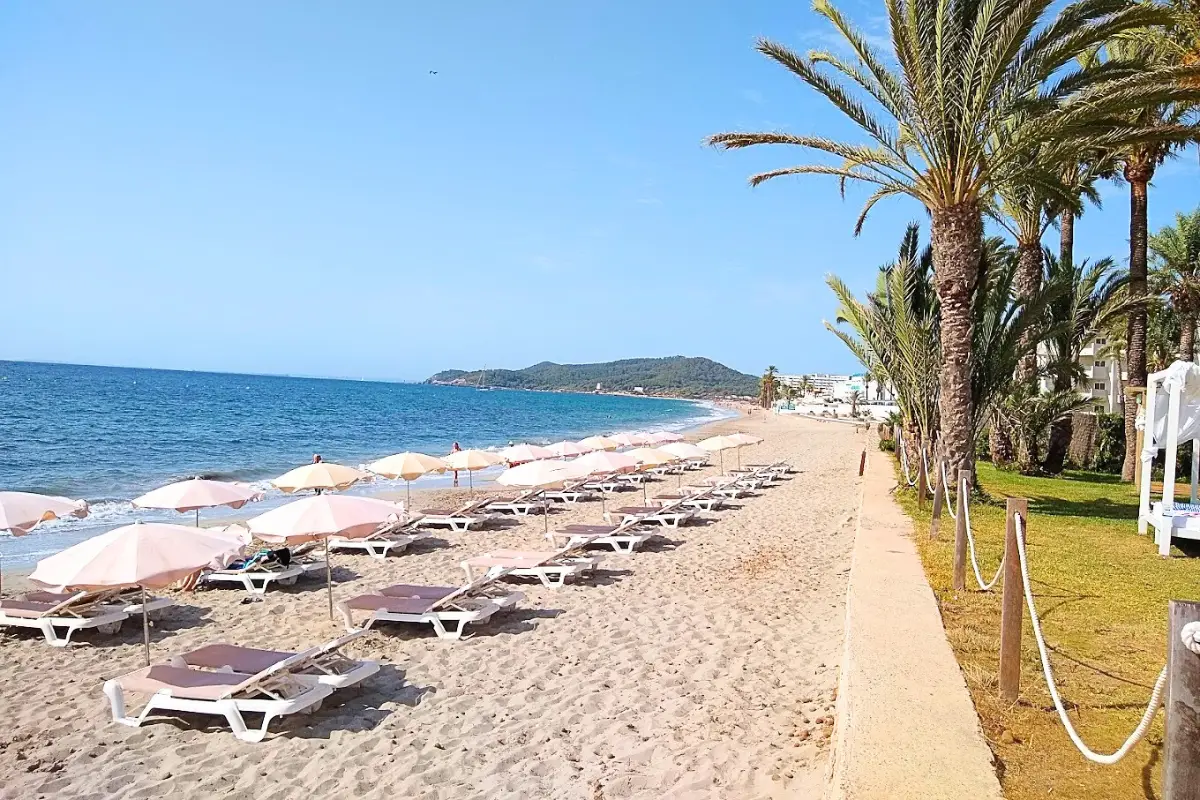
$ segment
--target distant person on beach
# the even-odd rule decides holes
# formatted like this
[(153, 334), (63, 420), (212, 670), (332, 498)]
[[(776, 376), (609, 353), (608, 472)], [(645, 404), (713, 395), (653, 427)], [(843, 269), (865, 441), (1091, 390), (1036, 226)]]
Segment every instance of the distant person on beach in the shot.
[[(458, 471), (454, 469), (453, 474), (453, 486), (458, 488), (459, 482)], [(451, 453), (460, 452), (462, 448), (459, 443), (455, 441), (452, 446)]]
[(312, 458), (312, 463), (317, 464), (322, 462), (322, 456), (319, 454), (314, 454)]

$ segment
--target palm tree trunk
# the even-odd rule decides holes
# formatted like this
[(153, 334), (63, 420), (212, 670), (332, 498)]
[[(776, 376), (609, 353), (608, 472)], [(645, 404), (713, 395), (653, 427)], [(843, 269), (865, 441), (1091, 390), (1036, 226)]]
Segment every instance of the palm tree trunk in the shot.
[(996, 467), (1003, 467), (1013, 462), (1015, 457), (1013, 444), (1008, 429), (997, 416), (993, 416), (989, 432), (989, 446), (991, 461)]
[(1075, 214), (1070, 210), (1064, 210), (1060, 215), (1059, 223), (1060, 235), (1060, 248), (1059, 261), (1064, 264), (1073, 264), (1074, 234)]
[(942, 364), (940, 378), (940, 429), (948, 468), (972, 467), (974, 459), (972, 415), (972, 299), (978, 277), (982, 250), (982, 221), (980, 209), (976, 203), (965, 203), (932, 211), (931, 236), (934, 257), (935, 283), (941, 307), (940, 334)]
[[(1126, 160), (1124, 175), (1130, 186), (1130, 249), (1128, 293), (1130, 300), (1136, 302), (1147, 295), (1147, 188), (1154, 171), (1152, 162), (1144, 158)], [(1127, 388), (1145, 388), (1147, 379), (1147, 312), (1144, 305), (1137, 305), (1129, 312), (1127, 342)], [(1136, 421), (1137, 403), (1127, 401), (1124, 405), (1126, 450), (1121, 479), (1133, 482), (1138, 455), (1136, 444)]]
[[(1073, 424), (1072, 415), (1068, 415), (1051, 423), (1046, 455), (1042, 465), (1043, 470), (1047, 473), (1056, 475), (1061, 473), (1065, 466), (1065, 462), (1073, 432)], [(1068, 377), (1060, 377), (1055, 380), (1054, 390), (1063, 391), (1071, 389), (1072, 380)]]
[(1187, 361), (1193, 361), (1195, 352), (1196, 316), (1194, 313), (1186, 313), (1181, 316), (1181, 336), (1177, 356), (1178, 360)]
[[(1040, 241), (1022, 242), (1018, 244), (1018, 265), (1015, 284), (1018, 296), (1023, 299), (1028, 300), (1034, 296), (1041, 287), (1043, 266), (1043, 254)], [(1032, 382), (1037, 378), (1037, 354), (1035, 350), (1023, 357), (1018, 365), (1017, 378), (1021, 383)], [(1027, 333), (1024, 338), (1023, 348), (1032, 344), (1029, 340), (1031, 334)]]

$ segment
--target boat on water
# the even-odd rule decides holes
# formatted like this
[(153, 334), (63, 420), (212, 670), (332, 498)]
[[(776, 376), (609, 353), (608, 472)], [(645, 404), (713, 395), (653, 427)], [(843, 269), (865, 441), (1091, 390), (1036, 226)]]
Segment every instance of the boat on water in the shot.
[(490, 391), (490, 387), (483, 385), (483, 381), (486, 374), (486, 366), (481, 372), (475, 388), (478, 391)]

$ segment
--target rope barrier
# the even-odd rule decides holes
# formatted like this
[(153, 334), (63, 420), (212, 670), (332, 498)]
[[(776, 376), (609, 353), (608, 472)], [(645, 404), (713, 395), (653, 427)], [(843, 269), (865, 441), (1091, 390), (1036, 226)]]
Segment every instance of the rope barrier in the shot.
[[(1003, 571), (1006, 556), (1003, 556), (995, 574), (991, 581), (986, 584), (983, 580), (977, 558), (973, 533), (971, 528), (969, 510), (969, 502), (964, 502), (963, 511), (965, 518), (965, 528), (967, 536), (969, 554), (974, 574), (981, 590), (990, 592), (997, 583)], [(969, 497), (968, 490), (965, 477), (960, 477), (960, 483), (958, 490), (965, 497)]]
[(943, 489), (945, 498), (945, 502), (944, 506), (951, 519), (957, 521), (957, 516), (954, 510), (954, 504), (952, 500), (948, 484), (948, 478), (945, 465), (945, 460), (940, 460), (940, 467)]
[[(1032, 593), (1025, 548), (1024, 519), (1018, 513), (1015, 518), (1017, 547), (1020, 564), (1025, 599), (1041, 662), (1044, 677), (1059, 717), (1070, 739), (1084, 757), (1096, 763), (1108, 765), (1117, 763), (1143, 738), (1161, 703), (1167, 680), (1167, 667), (1163, 668), (1156, 682), (1147, 707), (1138, 725), (1126, 741), (1114, 753), (1106, 755), (1097, 753), (1087, 747), (1075, 730), (1066, 713), (1053, 676), (1048, 655)], [(1192, 652), (1200, 653), (1200, 626), (1188, 630), (1194, 623), (1190, 623), (1184, 630), (1184, 642)]]

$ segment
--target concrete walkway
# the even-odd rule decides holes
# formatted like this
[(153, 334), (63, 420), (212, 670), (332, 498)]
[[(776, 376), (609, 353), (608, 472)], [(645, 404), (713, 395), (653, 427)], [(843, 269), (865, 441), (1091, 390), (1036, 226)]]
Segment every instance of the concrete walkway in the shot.
[(841, 673), (831, 779), (826, 795), (831, 800), (857, 800), (918, 798), (926, 800), (990, 800), (1003, 795), (960, 669), (947, 642), (934, 595), (926, 580), (912, 537), (913, 525), (891, 496), (896, 484), (888, 457), (877, 450), (869, 452), (848, 591), (846, 644)]

